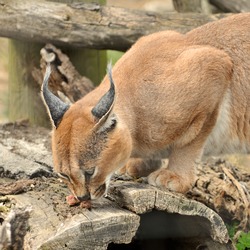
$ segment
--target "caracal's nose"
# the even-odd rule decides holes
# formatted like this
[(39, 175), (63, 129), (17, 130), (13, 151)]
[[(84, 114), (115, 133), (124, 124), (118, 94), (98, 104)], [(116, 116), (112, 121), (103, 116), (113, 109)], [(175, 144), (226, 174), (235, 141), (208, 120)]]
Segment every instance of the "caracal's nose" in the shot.
[(89, 192), (88, 194), (87, 194), (83, 196), (77, 196), (77, 199), (82, 202), (82, 201), (86, 201), (91, 199)]

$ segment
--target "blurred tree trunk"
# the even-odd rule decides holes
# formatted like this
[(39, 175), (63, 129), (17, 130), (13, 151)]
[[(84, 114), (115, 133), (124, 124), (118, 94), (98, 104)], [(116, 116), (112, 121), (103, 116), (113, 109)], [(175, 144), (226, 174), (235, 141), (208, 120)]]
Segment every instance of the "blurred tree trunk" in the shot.
[(40, 54), (40, 50), (43, 45), (15, 40), (9, 40), (9, 90), (8, 88), (9, 95), (9, 103), (8, 107), (9, 113), (9, 120), (13, 121), (21, 119), (28, 119), (31, 124), (38, 124), (42, 126), (49, 126), (48, 117), (44, 106), (40, 97), (40, 89), (38, 84), (34, 80), (31, 75), (32, 67), (39, 67)]
[(210, 3), (214, 5), (220, 9), (225, 12), (239, 13), (240, 12), (249, 12), (250, 10), (250, 1), (248, 0), (214, 0), (210, 0)]
[[(34, 67), (39, 67), (40, 57), (40, 51), (43, 46), (43, 44), (32, 43), (14, 40), (10, 40), (9, 45), (9, 103), (8, 107), (9, 113), (9, 121), (15, 121), (21, 119), (28, 119), (31, 124), (45, 126), (49, 126), (49, 120), (44, 106), (40, 97), (40, 91), (39, 86), (32, 77), (31, 73)], [(73, 64), (81, 74), (91, 79), (95, 84), (99, 84), (102, 78), (104, 77), (106, 68), (106, 51), (86, 49), (78, 49), (64, 48), (63, 50), (68, 54)], [(104, 4), (106, 0), (98, 0), (97, 3)], [(59, 0), (56, 2), (74, 2), (67, 0)], [(91, 2), (91, 0), (80, 0), (83, 2)]]
[[(82, 76), (86, 76), (88, 78), (96, 85), (98, 85), (101, 81), (106, 73), (107, 58), (107, 54), (106, 51), (90, 49), (61, 48), (63, 52), (68, 55), (71, 61), (78, 71)], [(105, 5), (106, 1), (106, 0), (71, 0), (48, 0), (53, 2), (70, 3), (76, 2), (91, 3), (95, 2), (101, 5)]]
[(201, 0), (173, 0), (174, 8), (179, 12), (201, 12)]
[(209, 0), (173, 0), (173, 3), (175, 10), (182, 13), (187, 12), (205, 13), (207, 14), (211, 13), (210, 7), (208, 1)]

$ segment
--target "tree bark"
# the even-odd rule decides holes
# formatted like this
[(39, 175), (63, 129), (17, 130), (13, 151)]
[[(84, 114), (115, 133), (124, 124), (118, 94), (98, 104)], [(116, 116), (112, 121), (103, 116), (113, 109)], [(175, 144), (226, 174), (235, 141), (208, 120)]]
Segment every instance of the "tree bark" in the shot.
[(34, 67), (38, 67), (40, 58), (39, 53), (41, 48), (42, 48), (41, 44), (14, 40), (10, 40), (9, 45), (9, 80), (8, 91), (9, 95), (8, 100), (8, 116), (10, 121), (14, 121), (24, 119), (28, 119), (33, 124), (38, 124), (41, 126), (49, 126), (48, 117), (45, 107), (39, 95), (40, 91), (39, 87), (31, 75), (31, 71), (32, 71)]
[(30, 209), (22, 209), (16, 208), (18, 209), (13, 209), (8, 215), (0, 229), (0, 249), (5, 250), (18, 250), (23, 249), (24, 243), (24, 238), (28, 230), (28, 221), (29, 217)]
[(202, 11), (201, 4), (201, 0), (173, 0), (173, 4), (175, 9), (179, 12), (192, 12), (201, 13)]
[(250, 1), (248, 0), (229, 0), (231, 1), (225, 0), (210, 0), (210, 3), (214, 5), (220, 9), (225, 12), (239, 13), (240, 12), (249, 12), (250, 10)]
[[(29, 232), (22, 231), (25, 236), (25, 242), (24, 249), (74, 249), (79, 250), (83, 248), (89, 250), (103, 250), (108, 248), (109, 243), (122, 244), (129, 244), (135, 236), (141, 240), (154, 239), (167, 239), (173, 237), (173, 231), (176, 238), (176, 242), (181, 242), (188, 238), (192, 247), (184, 249), (196, 249), (200, 244), (206, 245), (206, 241), (210, 239), (216, 247), (207, 249), (233, 250), (233, 247), (229, 240), (227, 230), (221, 218), (213, 211), (204, 205), (198, 202), (190, 200), (181, 195), (163, 191), (148, 185), (129, 181), (112, 181), (108, 195), (108, 199), (104, 198), (92, 202), (92, 210), (83, 209), (76, 207), (71, 207), (72, 215), (66, 203), (60, 208), (68, 211), (68, 218), (64, 218), (58, 208), (58, 202), (59, 198), (63, 201), (63, 197), (62, 193), (67, 193), (65, 189), (49, 179), (45, 181), (37, 181), (34, 190), (18, 195), (9, 195), (8, 198), (16, 203), (16, 206), (20, 207), (24, 210), (32, 205), (32, 213), (30, 213), (29, 226)], [(36, 187), (43, 184), (48, 187), (38, 192)], [(18, 228), (12, 225), (13, 230), (18, 236)], [(4, 224), (2, 230), (5, 230)]]
[(40, 52), (42, 57), (40, 61), (40, 69), (36, 68), (33, 69), (32, 74), (37, 83), (41, 86), (46, 69), (47, 64), (50, 63), (52, 68), (51, 75), (49, 82), (49, 86), (51, 91), (65, 102), (70, 104), (75, 102), (94, 89), (94, 85), (89, 79), (85, 77), (80, 75), (71, 62), (68, 56), (51, 44), (47, 44)]
[[(61, 50), (66, 53), (77, 70), (82, 76), (85, 76), (90, 79), (96, 85), (98, 85), (106, 74), (107, 59), (107, 55), (106, 51), (98, 50), (83, 48), (77, 48), (71, 47), (69, 48), (61, 47)], [(93, 2), (90, 0), (55, 0), (48, 0), (51, 2), (55, 2), (69, 4), (74, 4), (74, 2), (89, 3)], [(103, 6), (105, 5), (106, 1), (107, 0), (95, 0), (95, 3), (99, 4)]]
[(175, 10), (181, 13), (190, 12), (200, 13), (211, 14), (211, 10), (209, 4), (208, 5), (208, 0), (173, 0), (173, 3)]
[[(116, 176), (112, 179), (107, 197), (92, 201), (92, 210), (83, 209), (78, 206), (69, 207), (65, 199), (69, 192), (65, 185), (58, 180), (53, 174), (50, 166), (52, 165), (51, 154), (47, 149), (49, 141), (49, 131), (44, 129), (15, 124), (0, 125), (0, 157), (1, 161), (0, 172), (1, 181), (0, 186), (0, 193), (9, 193), (4, 200), (0, 200), (1, 212), (5, 206), (7, 211), (0, 214), (0, 246), (6, 246), (5, 250), (14, 248), (7, 248), (22, 243), (25, 249), (71, 249), (102, 250), (107, 249), (109, 244), (127, 244), (134, 238), (141, 241), (168, 239), (175, 240), (175, 249), (198, 249), (200, 245), (204, 246), (209, 250), (234, 250), (233, 246), (229, 239), (227, 230), (223, 221), (219, 215), (202, 203), (187, 198), (183, 195), (164, 191), (139, 181), (126, 180), (122, 177)], [(16, 180), (6, 180), (8, 184), (3, 184), (6, 177), (22, 179), (23, 189), (18, 188), (18, 195), (8, 195), (15, 193), (17, 185)], [(18, 211), (12, 209), (14, 203), (26, 217), (19, 219), (16, 215)], [(27, 178), (39, 177), (32, 181)], [(190, 246), (185, 245), (188, 238)], [(25, 225), (20, 229), (19, 225)], [(185, 246), (176, 247), (180, 244)]]
[(210, 21), (214, 21), (227, 15), (212, 16), (202, 14), (186, 13), (188, 14), (170, 13), (162, 15), (150, 12), (143, 11), (101, 6), (96, 4), (86, 4), (80, 3), (66, 4), (36, 0), (25, 0), (21, 1), (9, 0), (0, 0), (0, 19), (1, 25), (0, 32), (0, 36), (44, 43), (48, 42), (59, 45), (101, 49), (109, 49), (125, 51), (140, 37), (147, 34), (162, 30), (175, 30), (181, 32), (187, 32)]
[[(39, 62), (39, 53), (42, 47), (42, 43), (19, 41), (12, 39), (9, 44), (10, 51), (9, 56), (9, 95), (8, 116), (10, 121), (14, 121), (24, 119), (28, 119), (32, 124), (49, 127), (49, 123), (48, 116), (39, 94), (40, 90), (32, 76), (32, 72), (33, 68), (38, 66)], [(71, 60), (82, 75), (88, 75), (97, 85), (102, 80), (105, 74), (107, 61), (106, 52), (100, 51), (76, 48), (67, 48), (67, 52), (71, 59)]]

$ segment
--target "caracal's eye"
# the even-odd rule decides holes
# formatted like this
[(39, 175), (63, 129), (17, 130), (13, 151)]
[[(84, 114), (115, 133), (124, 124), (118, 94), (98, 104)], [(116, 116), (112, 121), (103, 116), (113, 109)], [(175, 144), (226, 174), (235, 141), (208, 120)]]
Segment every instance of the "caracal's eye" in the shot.
[(61, 173), (57, 173), (58, 176), (62, 179), (66, 180), (70, 182), (71, 181), (69, 176), (66, 174), (59, 172)]

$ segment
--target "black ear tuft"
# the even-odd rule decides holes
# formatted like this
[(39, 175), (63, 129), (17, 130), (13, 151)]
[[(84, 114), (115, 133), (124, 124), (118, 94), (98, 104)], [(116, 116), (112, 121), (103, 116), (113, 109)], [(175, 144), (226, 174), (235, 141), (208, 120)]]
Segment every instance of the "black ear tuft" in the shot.
[(111, 64), (108, 64), (107, 69), (107, 74), (109, 78), (110, 84), (110, 88), (108, 92), (103, 95), (95, 107), (91, 111), (94, 116), (99, 120), (105, 116), (107, 116), (110, 112), (114, 103), (115, 97), (115, 87), (114, 82), (112, 76), (112, 68)]
[(50, 116), (52, 123), (57, 128), (65, 112), (68, 110), (69, 106), (63, 102), (49, 90), (48, 85), (49, 79), (51, 72), (50, 64), (48, 64), (46, 70), (42, 86), (41, 92), (43, 100)]

